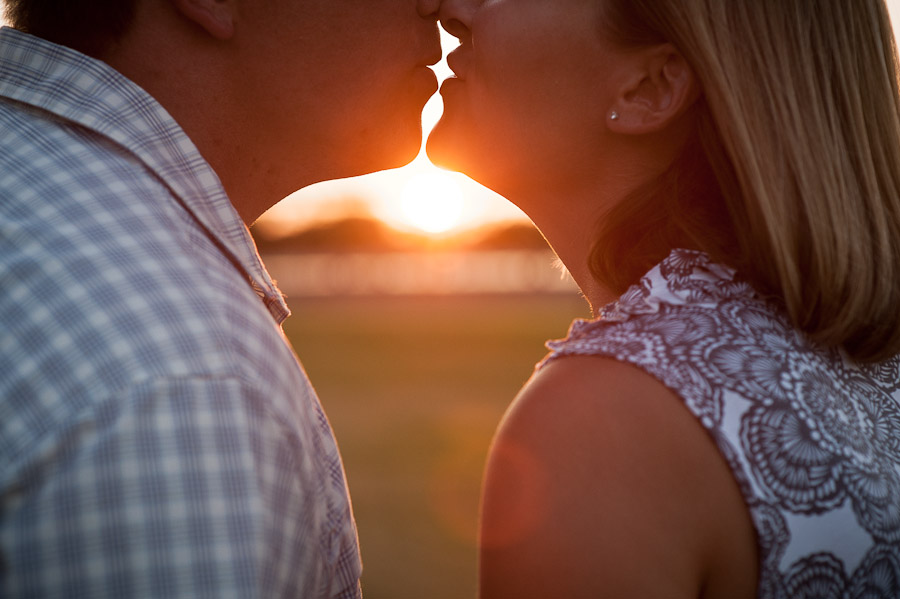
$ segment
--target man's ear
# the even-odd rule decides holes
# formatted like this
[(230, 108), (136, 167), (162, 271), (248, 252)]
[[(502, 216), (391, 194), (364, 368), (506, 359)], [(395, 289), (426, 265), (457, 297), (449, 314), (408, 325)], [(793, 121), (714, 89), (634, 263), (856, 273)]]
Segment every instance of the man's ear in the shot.
[(637, 56), (633, 73), (624, 83), (607, 116), (607, 122), (611, 131), (626, 134), (640, 134), (658, 131), (666, 127), (692, 106), (699, 96), (700, 90), (695, 74), (681, 54), (670, 43), (651, 48)]
[(234, 35), (235, 27), (235, 16), (236, 8), (234, 0), (172, 0), (173, 5), (180, 14), (200, 27), (213, 37), (219, 40), (228, 40)]

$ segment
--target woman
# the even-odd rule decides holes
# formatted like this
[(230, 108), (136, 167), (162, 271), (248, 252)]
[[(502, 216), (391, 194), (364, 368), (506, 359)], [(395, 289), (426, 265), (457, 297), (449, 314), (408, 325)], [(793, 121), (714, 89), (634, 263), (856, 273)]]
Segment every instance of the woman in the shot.
[(900, 204), (900, 124), (896, 57), (886, 6), (876, 0), (443, 0), (441, 24), (462, 43), (447, 59), (455, 74), (441, 89), (446, 110), (427, 143), (432, 161), (463, 172), (512, 200), (534, 220), (589, 299), (597, 319), (574, 323), (567, 339), (548, 344), (552, 351), (516, 399), (498, 430), (486, 471), (480, 540), (480, 585), (482, 597), (900, 597)]

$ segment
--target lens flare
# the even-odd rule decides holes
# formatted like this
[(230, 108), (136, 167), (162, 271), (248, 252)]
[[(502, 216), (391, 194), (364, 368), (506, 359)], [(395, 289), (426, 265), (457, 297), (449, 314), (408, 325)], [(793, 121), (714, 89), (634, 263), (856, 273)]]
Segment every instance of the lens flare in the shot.
[(459, 186), (450, 175), (437, 171), (416, 174), (405, 184), (401, 198), (401, 211), (403, 218), (407, 224), (427, 233), (436, 234), (447, 232), (460, 224), (463, 211), (463, 197)]

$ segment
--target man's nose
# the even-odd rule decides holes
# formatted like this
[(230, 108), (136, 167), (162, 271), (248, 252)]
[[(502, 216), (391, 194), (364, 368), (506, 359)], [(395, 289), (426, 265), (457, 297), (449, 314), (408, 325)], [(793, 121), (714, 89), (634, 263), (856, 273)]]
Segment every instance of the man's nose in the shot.
[(442, 2), (441, 0), (417, 0), (417, 11), (420, 17), (436, 19)]

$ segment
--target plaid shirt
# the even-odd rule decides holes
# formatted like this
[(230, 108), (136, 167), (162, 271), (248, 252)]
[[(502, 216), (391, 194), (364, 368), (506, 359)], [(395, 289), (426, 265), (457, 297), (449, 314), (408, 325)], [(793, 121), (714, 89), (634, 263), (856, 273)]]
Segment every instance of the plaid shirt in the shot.
[(153, 98), (104, 63), (5, 27), (0, 32), (0, 597), (358, 597), (361, 568), (356, 533), (338, 451), (322, 409), (280, 328), (288, 308), (262, 265), (248, 233), (214, 173), (176, 123)]

